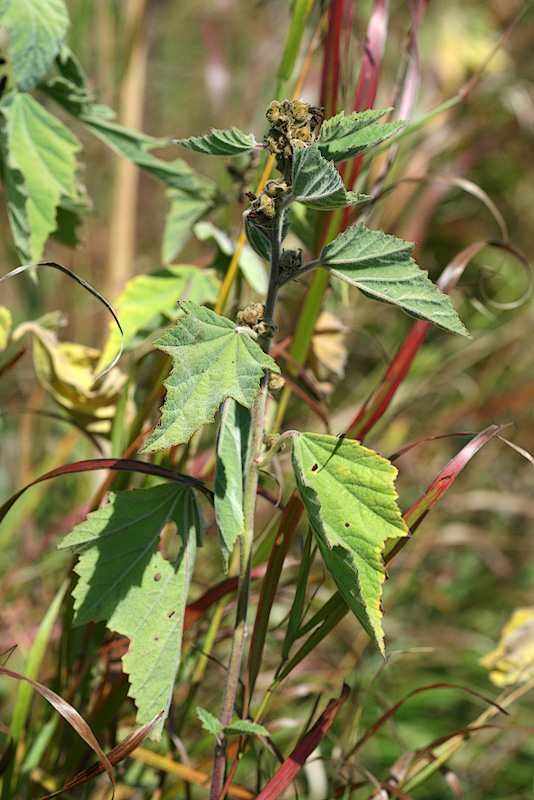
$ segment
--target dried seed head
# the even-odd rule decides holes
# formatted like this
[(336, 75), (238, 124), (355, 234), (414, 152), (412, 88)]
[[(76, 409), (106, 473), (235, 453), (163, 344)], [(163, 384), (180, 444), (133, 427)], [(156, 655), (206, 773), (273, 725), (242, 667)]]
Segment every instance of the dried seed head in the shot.
[(282, 109), (281, 104), (277, 101), (272, 101), (267, 109), (266, 115), (267, 119), (271, 125), (275, 124), (278, 120), (280, 116)]
[(285, 381), (282, 376), (275, 373), (271, 373), (269, 377), (269, 381), (268, 388), (270, 392), (280, 391), (285, 385)]
[(263, 304), (259, 303), (251, 303), (244, 309), (238, 312), (237, 317), (236, 317), (238, 325), (245, 326), (253, 328), (263, 316), (264, 308)]
[(310, 105), (302, 100), (297, 100), (292, 102), (292, 112), (295, 122), (303, 122), (307, 120)]
[(259, 200), (259, 211), (269, 218), (273, 218), (276, 213), (276, 205), (274, 199), (270, 197), (265, 193), (261, 193), (258, 198)]

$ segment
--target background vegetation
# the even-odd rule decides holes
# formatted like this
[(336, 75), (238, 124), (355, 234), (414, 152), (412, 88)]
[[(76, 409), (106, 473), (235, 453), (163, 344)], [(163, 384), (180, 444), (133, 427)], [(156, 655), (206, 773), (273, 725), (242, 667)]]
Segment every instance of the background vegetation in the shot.
[[(480, 659), (493, 649), (514, 608), (532, 605), (534, 509), (531, 463), (495, 438), (471, 462), (392, 566), (384, 597), (387, 661), (371, 648), (355, 620), (347, 617), (297, 670), (272, 703), (269, 728), (280, 751), (289, 752), (319, 699), (337, 695), (343, 678), (351, 687), (350, 703), (321, 746), (322, 760), (310, 765), (301, 796), (322, 800), (321, 778), (352, 741), (413, 688), (446, 681), (498, 696)], [(240, 0), (108, 3), (68, 3), (72, 22), (67, 41), (82, 63), (100, 100), (118, 110), (120, 121), (155, 136), (183, 137), (234, 124), (262, 136), (265, 107), (273, 97), (289, 19), (288, 2)], [(486, 192), (502, 214), (512, 243), (530, 257), (534, 192), (533, 136), (534, 10), (528, 9), (464, 100), (403, 141), (387, 186), (411, 177), (379, 202), (370, 225), (418, 243), (416, 258), (434, 279), (458, 252), (476, 240), (502, 237), (496, 221), (476, 193)], [(504, 253), (486, 248), (469, 266), (452, 298), (474, 341), (432, 332), (418, 355), (393, 404), (366, 444), (388, 455), (413, 442), (444, 433), (478, 431), (493, 423), (513, 423), (504, 435), (525, 451), (534, 452), (533, 303), (521, 300), (528, 286), (525, 272)], [(50, 241), (46, 256), (71, 268), (113, 301), (128, 277), (158, 268), (167, 202), (162, 186), (119, 160), (102, 144), (78, 127), (74, 130), (84, 144), (82, 177), (95, 208), (79, 230), (78, 250)], [(60, 537), (82, 518), (103, 477), (69, 476), (34, 488), (13, 508), (0, 530), (1, 652), (18, 643), (8, 666), (23, 673), (36, 631), (72, 564), (69, 555), (54, 549)], [(344, 430), (387, 367), (413, 322), (389, 309), (331, 291), (323, 332), (317, 331), (308, 368), (326, 395), (321, 405), (333, 434)], [(0, 496), (4, 498), (54, 466), (98, 455), (93, 442), (62, 421), (26, 409), (58, 410), (35, 377), (29, 341), (27, 353), (2, 378)], [(412, 120), (455, 95), (480, 65), (525, 5), (512, 1), (464, 2), (429, 5), (419, 30), (421, 85)], [(116, 652), (98, 649), (109, 640), (103, 628), (68, 632), (69, 605), (54, 628), (37, 678), (68, 698), (89, 721), (106, 750), (130, 730), (134, 714)], [(520, 727), (532, 725), (532, 694), (525, 693), (512, 708), (508, 729), (477, 732), (449, 763), (466, 798), (523, 798), (533, 790), (534, 738)], [(486, 706), (465, 693), (433, 690), (416, 695), (362, 749), (358, 763), (382, 781), (397, 758), (473, 721)], [(18, 323), (59, 309), (67, 317), (63, 338), (102, 348), (108, 323), (104, 311), (74, 283), (44, 271), (37, 285), (21, 278), (2, 283), (2, 301)], [(58, 724), (55, 783), (49, 784), (52, 756), (41, 773), (37, 754), (30, 797), (58, 787), (67, 774), (85, 765), (85, 746), (69, 738), (68, 727), (36, 696), (22, 740), (29, 746), (46, 724)], [(423, 443), (398, 459), (400, 506), (407, 510), (466, 439), (454, 437)], [(202, 797), (205, 790), (192, 788), (138, 758), (125, 762), (116, 797)], [(407, 3), (393, 2), (376, 107), (390, 105), (410, 18)], [(184, 740), (144, 746), (163, 755), (209, 772), (203, 760), (209, 748), (196, 721)], [(372, 2), (358, 4), (346, 64), (346, 109), (350, 109)], [(196, 627), (174, 706), (178, 717), (185, 704), (198, 652), (210, 625), (207, 618)], [(221, 648), (207, 665), (197, 700), (206, 708), (216, 708), (222, 680)], [(222, 161), (186, 153), (185, 160), (232, 192), (234, 179)], [(193, 586), (193, 600), (221, 577), (218, 557), (207, 548)], [(318, 417), (292, 396), (284, 425), (324, 431)], [(210, 266), (214, 244), (190, 238), (178, 262)], [(436, 774), (413, 797), (446, 798), (459, 791), (452, 777)], [(266, 689), (279, 658), (281, 636), (272, 628), (257, 690)], [(282, 621), (292, 602), (296, 566), (288, 568), (273, 614)], [(282, 298), (281, 337), (292, 336), (299, 295), (290, 291)], [(2, 275), (19, 264), (3, 213), (0, 257)], [(92, 660), (92, 668), (73, 685), (65, 669), (68, 649)], [(300, 96), (318, 102), (321, 61), (317, 52)], [(1, 719), (9, 725), (15, 695), (12, 682), (0, 679)], [(224, 209), (213, 218), (221, 228), (239, 230), (239, 209)], [(337, 376), (324, 365), (333, 349), (348, 360)], [(362, 780), (362, 774), (337, 765), (339, 783)], [(228, 636), (234, 616), (229, 604), (219, 631), (220, 642)], [(90, 785), (84, 796), (106, 796), (105, 781)], [(320, 573), (313, 575), (319, 598), (329, 597)], [(262, 775), (271, 774), (274, 756), (260, 759)], [(245, 770), (239, 779), (254, 790), (252, 758), (248, 783)], [(467, 179), (471, 185), (438, 179), (437, 174)], [(308, 42), (320, 18), (318, 8), (311, 17)], [(384, 161), (371, 165), (377, 180)], [(487, 268), (500, 271), (486, 283)], [(197, 469), (205, 456), (199, 443)], [(353, 797), (368, 797), (369, 786)], [(173, 148), (160, 155), (177, 157)]]

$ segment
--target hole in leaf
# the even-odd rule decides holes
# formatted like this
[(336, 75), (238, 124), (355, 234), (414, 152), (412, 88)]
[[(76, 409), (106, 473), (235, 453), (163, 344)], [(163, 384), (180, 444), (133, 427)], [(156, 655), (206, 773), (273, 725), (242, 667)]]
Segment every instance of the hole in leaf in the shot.
[(311, 471), (314, 472), (318, 469), (318, 464), (316, 463), (315, 462), (311, 468)]
[(344, 525), (345, 528), (349, 528), (350, 527), (350, 523), (349, 522), (345, 522)]

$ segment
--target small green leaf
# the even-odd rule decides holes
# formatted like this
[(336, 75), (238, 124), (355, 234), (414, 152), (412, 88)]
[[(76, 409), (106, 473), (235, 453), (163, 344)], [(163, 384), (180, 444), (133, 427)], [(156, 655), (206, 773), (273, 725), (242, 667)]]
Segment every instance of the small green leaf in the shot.
[[(129, 675), (130, 693), (137, 705), (139, 723), (148, 722), (164, 708), (165, 714), (159, 727), (158, 733), (169, 710), (176, 675), (180, 661), (184, 613), (195, 559), (197, 535), (202, 533), (202, 517), (194, 491), (172, 483), (147, 489), (110, 493), (108, 504), (92, 513), (61, 541), (59, 549), (69, 549), (81, 555), (75, 570), (80, 578), (73, 592), (75, 601), (75, 625), (105, 619), (109, 628), (130, 638), (129, 649), (123, 659), (124, 670)], [(174, 521), (184, 544), (175, 562), (166, 561), (159, 551), (161, 530), (170, 519)]]
[(226, 736), (234, 734), (248, 734), (260, 736), (269, 736), (269, 732), (263, 725), (245, 720), (238, 720), (223, 728), (222, 731)]
[(178, 139), (173, 140), (174, 143), (183, 147), (203, 154), (229, 157), (252, 151), (258, 146), (253, 133), (246, 134), (234, 126), (230, 129), (211, 129), (211, 133), (198, 137), (194, 137)]
[(196, 713), (202, 724), (203, 728), (216, 737), (223, 731), (223, 726), (216, 717), (206, 710), (198, 706), (196, 708)]
[(9, 34), (8, 50), (10, 54), (16, 84), (20, 91), (31, 91), (48, 72), (60, 48), (70, 23), (67, 9), (63, 0), (3, 0), (0, 4), (0, 24), (6, 28)]
[(184, 302), (179, 304), (186, 315), (180, 323), (155, 342), (156, 346), (173, 357), (174, 366), (169, 378), (165, 383), (167, 395), (160, 422), (140, 452), (150, 452), (171, 447), (187, 441), (204, 423), (212, 421), (219, 406), (228, 396), (245, 406), (251, 407), (264, 370), (280, 373), (278, 365), (261, 348), (244, 329), (236, 327), (234, 323), (208, 309), (189, 302)]
[(369, 196), (347, 191), (339, 174), (332, 162), (328, 161), (322, 157), (316, 144), (313, 143), (305, 147), (298, 149), (294, 149), (292, 187), (294, 199), (313, 209), (324, 210), (333, 210), (368, 200)]
[(431, 322), (444, 329), (465, 336), (469, 335), (456, 313), (449, 298), (429, 280), (427, 272), (420, 269), (411, 256), (415, 243), (405, 241), (379, 231), (373, 231), (359, 224), (342, 233), (322, 249), (318, 262), (329, 272), (356, 287), (369, 297), (397, 306), (413, 317)]
[[(166, 324), (162, 316), (167, 320), (174, 320), (183, 315), (177, 301), (186, 299), (198, 303), (214, 303), (219, 295), (220, 283), (213, 271), (192, 265), (171, 265), (152, 273), (138, 275), (127, 282), (123, 291), (117, 299), (114, 305), (120, 319), (123, 330), (125, 348), (140, 331), (151, 329), (152, 325), (159, 327)], [(99, 363), (99, 369), (104, 369), (113, 359), (119, 350), (121, 342), (121, 335), (116, 325), (110, 322), (108, 339)]]
[[(249, 244), (253, 251), (264, 260), (270, 263), (271, 259), (271, 244), (268, 238), (250, 221), (249, 217), (245, 214), (244, 221), (245, 232)], [(286, 210), (283, 221), (282, 230), (282, 241), (286, 238), (295, 216)], [(265, 294), (265, 292), (260, 293)]]
[(385, 574), (382, 555), (386, 539), (408, 535), (408, 531), (396, 502), (397, 495), (394, 486), (397, 471), (389, 461), (355, 441), (323, 435), (298, 433), (294, 435), (292, 459), (298, 488), (327, 567), (344, 598), (380, 651), (384, 650), (380, 601)]
[(251, 411), (228, 397), (221, 409), (217, 442), (217, 457), (215, 469), (215, 513), (220, 535), (224, 566), (227, 571), (229, 558), (238, 537), (244, 530), (243, 490), (246, 465), (246, 458), (251, 436)]
[(406, 124), (405, 121), (388, 123), (377, 125), (372, 124), (391, 110), (391, 108), (380, 110), (370, 110), (362, 112), (354, 112), (345, 118), (344, 111), (323, 123), (317, 142), (319, 150), (325, 158), (338, 162), (352, 158), (365, 152), (393, 135)]
[[(62, 197), (77, 197), (75, 182), (76, 166), (75, 153), (82, 147), (75, 136), (55, 117), (47, 111), (29, 95), (16, 93), (5, 98), (0, 105), (0, 110), (6, 119), (8, 166), (22, 175), (27, 196), (26, 211), (30, 229), (30, 254), (33, 261), (40, 260), (48, 236), (55, 230), (57, 208)], [(18, 190), (19, 198), (23, 188), (19, 185)], [(12, 200), (16, 204), (13, 193)]]

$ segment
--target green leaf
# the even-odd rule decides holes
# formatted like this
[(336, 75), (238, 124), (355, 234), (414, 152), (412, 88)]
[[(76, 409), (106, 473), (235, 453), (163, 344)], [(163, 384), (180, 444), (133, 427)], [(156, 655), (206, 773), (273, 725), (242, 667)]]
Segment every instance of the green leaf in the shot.
[[(270, 263), (271, 259), (271, 244), (269, 240), (254, 223), (250, 221), (249, 217), (245, 214), (244, 219), (244, 226), (247, 240), (252, 250), (264, 260)], [(282, 228), (282, 241), (286, 238), (294, 220), (294, 213), (290, 215), (288, 210), (285, 210)], [(266, 292), (262, 292), (264, 295)]]
[(298, 488), (325, 562), (345, 600), (382, 653), (384, 649), (380, 601), (385, 574), (382, 556), (385, 540), (407, 535), (408, 531), (396, 502), (397, 495), (394, 486), (397, 471), (389, 461), (355, 441), (323, 435), (297, 433), (293, 438), (292, 460)]
[[(138, 723), (148, 722), (164, 708), (166, 717), (170, 706), (175, 679), (180, 660), (184, 616), (188, 591), (195, 560), (197, 535), (202, 531), (202, 516), (194, 492), (187, 488), (166, 484), (147, 489), (110, 493), (108, 504), (92, 513), (61, 541), (59, 549), (68, 549), (81, 555), (75, 570), (80, 578), (73, 592), (75, 601), (75, 624), (107, 620), (107, 627), (131, 639), (128, 651), (123, 659), (124, 670), (129, 675), (130, 693), (138, 707)], [(161, 531), (169, 520), (174, 521), (184, 544), (175, 562), (166, 561), (159, 551)]]
[(167, 264), (173, 261), (182, 248), (191, 233), (193, 226), (212, 206), (212, 200), (204, 196), (191, 194), (178, 189), (171, 188), (166, 192), (171, 202), (171, 206), (166, 218), (162, 246), (162, 261)]
[(8, 50), (10, 54), (15, 79), (18, 89), (22, 91), (31, 91), (48, 72), (60, 48), (70, 23), (66, 6), (63, 0), (3, 0), (0, 4), (0, 24), (6, 28), (9, 34)]
[(21, 263), (30, 263), (32, 260), (30, 246), (30, 227), (27, 210), (27, 203), (28, 197), (22, 173), (8, 165), (9, 153), (7, 134), (7, 121), (2, 118), (0, 130), (0, 151), (1, 157), (2, 179), (6, 195), (7, 211), (11, 232)]
[(305, 147), (298, 149), (294, 149), (293, 165), (292, 188), (294, 199), (313, 209), (324, 210), (333, 210), (368, 200), (369, 196), (347, 191), (339, 174), (333, 164), (322, 157), (316, 144), (313, 143)]
[[(267, 273), (264, 265), (251, 248), (246, 245), (241, 250), (238, 261), (239, 268), (252, 289), (258, 294), (263, 295), (267, 295), (268, 283)], [(209, 221), (203, 221), (196, 224), (194, 228), (194, 233), (200, 240), (205, 241), (212, 240), (216, 242), (220, 250), (227, 256), (232, 256), (235, 251), (237, 244), (226, 234)]]
[(174, 364), (170, 377), (165, 383), (167, 395), (160, 422), (141, 452), (150, 452), (171, 447), (187, 441), (204, 423), (212, 421), (219, 406), (228, 396), (245, 406), (251, 407), (264, 370), (280, 373), (277, 363), (262, 350), (245, 329), (236, 327), (234, 323), (210, 310), (190, 302), (179, 303), (186, 315), (176, 326), (155, 342), (156, 346), (172, 356)]
[(215, 513), (220, 535), (224, 566), (227, 571), (229, 558), (239, 536), (244, 530), (243, 494), (247, 452), (250, 445), (251, 433), (251, 411), (228, 397), (221, 409), (217, 442), (217, 457), (215, 469)]
[(388, 108), (379, 110), (370, 110), (362, 112), (355, 112), (346, 117), (343, 112), (325, 121), (322, 126), (317, 142), (319, 150), (325, 158), (338, 162), (360, 155), (393, 135), (407, 123), (403, 121), (382, 124), (377, 126), (371, 124), (392, 110)]
[[(215, 303), (219, 293), (220, 283), (212, 271), (192, 265), (170, 265), (165, 268), (148, 274), (138, 275), (127, 282), (123, 291), (116, 300), (114, 307), (120, 319), (124, 334), (124, 347), (128, 345), (139, 332), (166, 324), (161, 319), (161, 315), (168, 320), (174, 320), (183, 315), (177, 301), (186, 299), (198, 303)], [(120, 347), (122, 337), (115, 323), (110, 323), (108, 338), (99, 363), (99, 370), (104, 369), (113, 360)]]
[(248, 734), (262, 736), (269, 736), (269, 732), (263, 725), (245, 720), (237, 720), (228, 726), (224, 727), (222, 731), (225, 735), (240, 734)]
[(323, 121), (317, 140), (318, 147), (328, 144), (332, 144), (337, 140), (350, 136), (370, 125), (376, 122), (392, 110), (392, 106), (384, 109), (371, 109), (360, 112), (354, 112), (346, 116), (344, 110), (329, 119)]
[(129, 160), (154, 178), (161, 181), (168, 186), (207, 198), (215, 195), (215, 184), (194, 172), (182, 159), (176, 159), (172, 161), (166, 161), (151, 154), (149, 150), (165, 147), (170, 141), (164, 138), (157, 139), (139, 131), (127, 128), (104, 117), (93, 109), (89, 111), (84, 111), (76, 115), (77, 119), (117, 154)]
[(317, 262), (329, 272), (361, 290), (364, 294), (377, 300), (398, 306), (410, 316), (431, 322), (444, 329), (465, 336), (469, 335), (456, 313), (449, 298), (429, 280), (427, 272), (420, 269), (411, 256), (415, 243), (405, 241), (379, 231), (373, 231), (360, 224), (348, 229), (323, 248)]
[[(27, 194), (26, 211), (30, 229), (30, 254), (33, 261), (40, 260), (47, 239), (56, 226), (57, 208), (62, 197), (76, 197), (75, 177), (76, 167), (75, 153), (82, 147), (75, 136), (55, 117), (47, 111), (29, 95), (17, 93), (6, 98), (0, 104), (0, 110), (6, 119), (8, 165), (11, 169), (20, 171)], [(17, 188), (11, 187), (12, 211), (19, 204), (22, 188), (19, 184)]]
[(196, 713), (202, 724), (203, 728), (216, 737), (223, 731), (223, 726), (216, 717), (206, 710), (197, 706), (196, 709)]
[(230, 129), (211, 129), (211, 133), (198, 137), (194, 137), (178, 139), (173, 140), (174, 143), (183, 147), (203, 154), (229, 157), (234, 156), (254, 150), (258, 145), (253, 134), (246, 134), (234, 126)]

